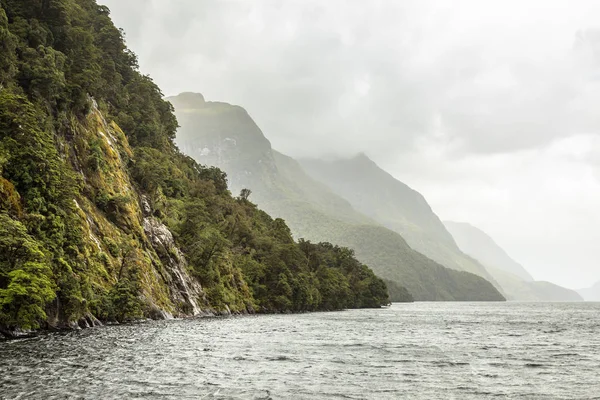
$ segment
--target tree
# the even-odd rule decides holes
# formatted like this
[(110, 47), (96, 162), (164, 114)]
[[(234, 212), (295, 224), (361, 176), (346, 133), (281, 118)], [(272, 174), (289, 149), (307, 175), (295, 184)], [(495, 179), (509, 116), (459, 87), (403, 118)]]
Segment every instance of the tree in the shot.
[(17, 39), (8, 29), (8, 22), (6, 14), (3, 8), (0, 5), (0, 89), (8, 85), (17, 72), (17, 61), (16, 57)]
[[(186, 306), (174, 292), (184, 290), (171, 279), (184, 270), (183, 253), (191, 276), (203, 285), (204, 293), (197, 293), (207, 307), (233, 310), (292, 311), (351, 307), (372, 300), (375, 305), (382, 286), (369, 275), (363, 274), (350, 253), (337, 253), (333, 246), (306, 244), (310, 258), (292, 236), (284, 220), (274, 219), (249, 201), (252, 192), (245, 188), (236, 199), (228, 190), (226, 173), (215, 167), (202, 166), (179, 151), (173, 141), (178, 124), (171, 104), (165, 101), (157, 85), (138, 70), (136, 57), (125, 46), (122, 33), (112, 24), (107, 7), (97, 5), (97, 0), (0, 0), (0, 328), (35, 328), (47, 319), (45, 310), (55, 310), (60, 324), (77, 320), (89, 312), (106, 319), (126, 320), (143, 316), (145, 301), (186, 313)], [(161, 224), (161, 245), (143, 229), (149, 214)], [(137, 200), (147, 199), (151, 209), (141, 210)]]
[(248, 200), (252, 192), (250, 189), (243, 188), (240, 192), (239, 198), (246, 201)]
[(52, 281), (52, 271), (48, 260), (38, 242), (28, 234), (24, 225), (8, 216), (6, 213), (0, 212), (0, 326), (19, 327), (27, 329), (40, 327), (40, 322), (45, 320), (46, 316), (44, 307), (56, 297)]

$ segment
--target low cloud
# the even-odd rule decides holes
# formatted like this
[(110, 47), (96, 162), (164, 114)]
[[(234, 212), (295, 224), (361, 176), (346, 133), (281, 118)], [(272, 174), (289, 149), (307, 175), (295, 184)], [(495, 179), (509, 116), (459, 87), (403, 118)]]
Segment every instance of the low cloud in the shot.
[[(125, 29), (129, 45), (139, 56), (141, 69), (152, 76), (168, 96), (184, 91), (199, 91), (209, 100), (227, 101), (245, 107), (277, 149), (293, 156), (345, 156), (362, 151), (425, 194), (443, 218), (463, 219), (489, 231), (537, 276), (575, 287), (600, 276), (592, 266), (599, 257), (588, 243), (600, 241), (600, 231), (591, 223), (599, 220), (595, 207), (598, 192), (597, 153), (585, 146), (596, 146), (600, 125), (600, 33), (600, 3), (590, 0), (574, 2), (565, 0), (484, 2), (477, 0), (412, 0), (400, 2), (378, 1), (267, 1), (253, 2), (204, 0), (103, 0), (112, 10), (116, 23)], [(566, 254), (576, 254), (581, 273), (574, 278)], [(547, 226), (553, 220), (556, 235)], [(568, 155), (558, 151), (566, 146)]]

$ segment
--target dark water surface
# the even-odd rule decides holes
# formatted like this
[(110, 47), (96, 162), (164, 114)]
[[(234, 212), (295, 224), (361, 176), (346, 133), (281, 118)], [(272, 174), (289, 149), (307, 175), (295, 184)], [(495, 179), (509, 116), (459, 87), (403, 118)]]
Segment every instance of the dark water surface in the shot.
[(52, 334), (32, 339), (0, 342), (0, 398), (45, 399), (81, 398), (200, 399), (334, 399), (338, 398), (359, 399), (476, 399), (495, 398), (550, 399), (600, 399), (600, 303), (558, 304), (494, 303), (416, 303), (394, 305), (388, 309), (290, 315), (240, 317), (152, 322), (134, 325), (105, 327), (64, 334)]

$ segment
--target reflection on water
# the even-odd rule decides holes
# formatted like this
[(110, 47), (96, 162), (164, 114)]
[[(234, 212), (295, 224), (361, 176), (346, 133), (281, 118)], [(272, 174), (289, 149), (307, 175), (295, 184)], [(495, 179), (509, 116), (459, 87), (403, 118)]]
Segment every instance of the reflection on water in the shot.
[(415, 398), (424, 399), (514, 398), (533, 399), (600, 399), (600, 304), (450, 303), (393, 304), (389, 309), (291, 315), (257, 316), (151, 322), (133, 325), (104, 327), (17, 341), (0, 342), (0, 398), (46, 399), (55, 398), (231, 399), (326, 399), (330, 398), (375, 399)]

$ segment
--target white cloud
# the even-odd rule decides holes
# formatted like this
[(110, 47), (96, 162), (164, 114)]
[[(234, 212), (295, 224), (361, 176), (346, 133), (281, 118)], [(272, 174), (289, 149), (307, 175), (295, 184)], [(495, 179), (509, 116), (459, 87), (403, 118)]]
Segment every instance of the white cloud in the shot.
[(600, 243), (598, 167), (600, 120), (600, 34), (590, 29), (600, 27), (600, 2), (589, 0), (521, 0), (493, 1), (470, 0), (346, 1), (291, 0), (287, 1), (103, 0), (112, 9), (117, 25), (125, 27), (129, 44), (139, 56), (141, 68), (155, 78), (167, 95), (188, 91), (200, 91), (209, 99), (244, 105), (277, 149), (294, 156), (345, 155), (362, 151), (425, 194), (441, 217), (468, 221), (488, 231), (537, 277), (572, 286), (584, 285), (588, 279), (600, 279), (595, 243)]

